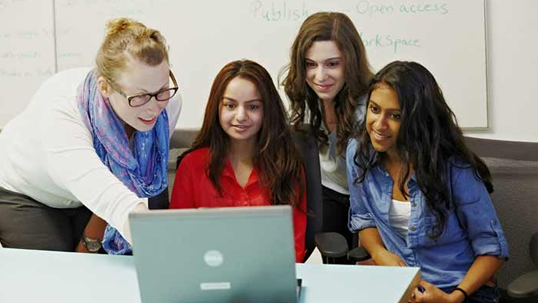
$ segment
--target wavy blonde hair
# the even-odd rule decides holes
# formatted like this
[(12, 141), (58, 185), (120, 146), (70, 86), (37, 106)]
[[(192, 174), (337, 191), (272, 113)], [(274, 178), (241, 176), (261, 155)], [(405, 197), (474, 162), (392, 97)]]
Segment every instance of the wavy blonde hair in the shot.
[(125, 70), (129, 59), (133, 58), (150, 66), (155, 66), (160, 64), (165, 60), (169, 63), (168, 50), (165, 39), (158, 30), (152, 29), (137, 21), (127, 18), (117, 18), (108, 20), (106, 36), (99, 50), (96, 58), (96, 62), (98, 74), (110, 80), (115, 81), (120, 73)]

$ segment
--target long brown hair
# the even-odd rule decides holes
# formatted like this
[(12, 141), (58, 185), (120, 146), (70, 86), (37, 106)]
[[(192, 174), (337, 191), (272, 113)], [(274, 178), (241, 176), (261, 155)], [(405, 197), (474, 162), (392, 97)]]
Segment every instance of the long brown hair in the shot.
[(309, 87), (306, 81), (306, 53), (315, 41), (334, 41), (338, 47), (343, 56), (345, 79), (345, 84), (335, 98), (335, 110), (337, 118), (337, 150), (340, 155), (345, 151), (348, 140), (353, 134), (357, 126), (356, 110), (360, 97), (367, 93), (369, 81), (373, 75), (366, 55), (365, 48), (360, 36), (352, 22), (345, 14), (337, 12), (320, 12), (310, 16), (304, 21), (292, 46), (290, 64), (282, 71), (281, 76), (286, 74), (282, 83), (291, 104), (291, 121), (294, 125), (296, 130), (304, 129), (303, 125), (306, 119), (306, 110), (308, 105), (309, 117), (309, 123), (319, 142), (324, 144), (328, 143), (328, 135), (320, 129), (322, 121), (322, 114), (319, 108), (319, 99), (315, 92)]
[[(217, 190), (221, 193), (220, 178), (224, 169), (225, 159), (228, 155), (230, 141), (228, 136), (222, 128), (219, 121), (219, 111), (226, 88), (231, 80), (238, 77), (251, 82), (255, 85), (261, 97), (263, 105), (263, 119), (261, 128), (258, 134), (256, 150), (253, 162), (260, 177), (262, 186), (268, 188), (271, 195), (272, 205), (289, 204), (298, 208), (298, 203), (305, 191), (304, 186), (305, 182), (301, 160), (293, 142), (291, 132), (289, 128), (285, 108), (269, 73), (258, 63), (248, 60), (237, 60), (229, 63), (222, 68), (214, 80), (206, 107), (203, 124), (200, 132), (194, 141), (192, 150), (204, 147), (208, 147), (210, 151), (210, 159), (207, 171), (209, 178)], [(297, 192), (297, 184), (301, 190)]]

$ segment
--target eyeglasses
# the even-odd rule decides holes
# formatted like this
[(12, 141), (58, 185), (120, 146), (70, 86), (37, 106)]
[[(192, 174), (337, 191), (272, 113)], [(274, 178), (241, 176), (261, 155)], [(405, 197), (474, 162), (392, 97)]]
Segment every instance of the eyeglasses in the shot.
[(174, 97), (178, 90), (177, 82), (171, 70), (170, 69), (169, 75), (173, 83), (174, 87), (164, 89), (154, 93), (148, 93), (130, 96), (125, 93), (120, 89), (115, 86), (108, 78), (107, 80), (108, 84), (118, 93), (127, 99), (131, 107), (139, 107), (144, 105), (150, 101), (153, 96), (158, 101), (167, 101)]

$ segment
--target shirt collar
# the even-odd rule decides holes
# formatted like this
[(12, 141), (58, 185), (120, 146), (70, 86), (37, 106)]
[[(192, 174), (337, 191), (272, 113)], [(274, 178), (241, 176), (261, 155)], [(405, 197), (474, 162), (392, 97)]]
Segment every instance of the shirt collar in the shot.
[[(222, 177), (225, 178), (230, 178), (237, 182), (236, 176), (230, 161), (228, 157), (226, 157), (224, 168), (222, 173)], [(254, 183), (258, 183), (258, 178), (256, 169), (254, 168), (250, 175), (246, 185), (245, 184), (245, 188), (249, 186)]]
[[(373, 170), (374, 168), (377, 172), (378, 173), (382, 174), (390, 178), (390, 176), (388, 173), (382, 166), (378, 156), (375, 157), (377, 157), (374, 163)], [(412, 182), (409, 184), (417, 184), (416, 169), (411, 175), (409, 182)]]

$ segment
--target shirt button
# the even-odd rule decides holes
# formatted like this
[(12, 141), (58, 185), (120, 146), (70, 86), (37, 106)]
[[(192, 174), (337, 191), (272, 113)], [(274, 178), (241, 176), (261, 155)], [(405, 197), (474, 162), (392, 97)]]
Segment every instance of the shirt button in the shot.
[(413, 225), (411, 226), (410, 226), (409, 230), (411, 231), (415, 231), (416, 229), (417, 228)]
[(416, 206), (416, 203), (415, 202), (411, 202), (411, 206), (414, 207)]

